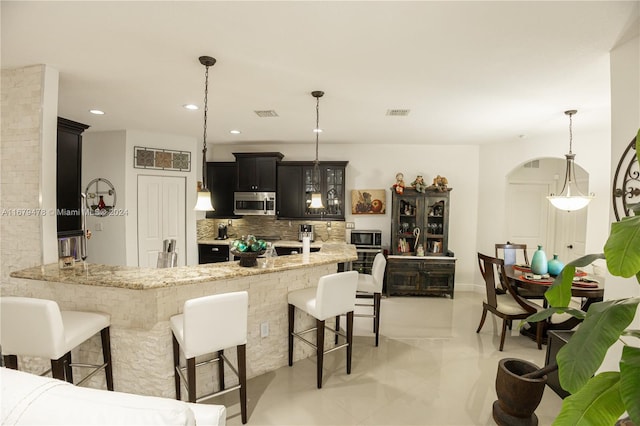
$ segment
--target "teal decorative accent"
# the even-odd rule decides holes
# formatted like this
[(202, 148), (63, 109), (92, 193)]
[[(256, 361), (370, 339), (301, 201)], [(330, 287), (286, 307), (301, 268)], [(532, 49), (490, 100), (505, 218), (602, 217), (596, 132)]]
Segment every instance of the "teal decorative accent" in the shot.
[(538, 248), (532, 257), (531, 266), (532, 273), (539, 275), (543, 275), (548, 273), (548, 263), (546, 255), (543, 250), (542, 245), (538, 245)]
[(558, 259), (558, 255), (554, 253), (553, 258), (553, 259), (548, 261), (548, 273), (553, 276), (558, 276), (564, 267), (564, 264), (559, 260)]

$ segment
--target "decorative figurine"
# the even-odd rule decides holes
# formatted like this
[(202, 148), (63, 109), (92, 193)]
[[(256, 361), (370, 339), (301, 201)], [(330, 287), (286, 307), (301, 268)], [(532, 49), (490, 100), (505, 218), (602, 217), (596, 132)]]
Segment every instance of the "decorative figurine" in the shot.
[(414, 181), (411, 184), (415, 189), (417, 192), (424, 193), (426, 190), (427, 186), (424, 182), (422, 175), (418, 175)]
[(397, 194), (403, 194), (405, 186), (404, 179), (404, 177), (402, 173), (397, 173), (396, 176), (396, 182), (393, 186)]
[(433, 179), (433, 184), (428, 188), (437, 190), (441, 192), (445, 192), (447, 189), (448, 180), (444, 177), (443, 177), (439, 175)]

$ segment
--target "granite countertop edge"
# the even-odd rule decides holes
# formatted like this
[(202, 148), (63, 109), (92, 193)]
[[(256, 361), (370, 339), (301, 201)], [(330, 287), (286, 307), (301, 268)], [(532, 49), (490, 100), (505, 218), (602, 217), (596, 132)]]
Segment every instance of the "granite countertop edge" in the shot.
[(302, 254), (274, 257), (274, 267), (261, 267), (261, 261), (256, 267), (241, 267), (237, 261), (185, 266), (164, 269), (121, 266), (84, 263), (68, 269), (59, 269), (57, 263), (38, 266), (12, 272), (10, 276), (15, 278), (81, 285), (118, 288), (134, 290), (146, 290), (209, 282), (278, 272), (328, 264), (347, 262), (358, 260), (355, 246), (343, 243), (324, 243), (321, 251), (312, 253), (307, 256)]

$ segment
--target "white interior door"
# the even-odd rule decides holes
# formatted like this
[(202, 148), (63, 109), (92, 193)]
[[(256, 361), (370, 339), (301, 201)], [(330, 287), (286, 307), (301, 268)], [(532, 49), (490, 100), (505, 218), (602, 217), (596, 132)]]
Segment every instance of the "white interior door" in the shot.
[[(556, 209), (557, 218), (555, 252), (561, 261), (565, 264), (585, 254), (586, 240), (585, 242), (587, 217), (588, 208), (583, 209), (571, 212), (561, 211)], [(550, 258), (552, 253), (547, 253)]]
[(177, 265), (185, 265), (186, 241), (186, 195), (185, 188), (187, 180), (183, 177), (149, 176), (139, 175), (138, 180), (138, 264), (142, 267), (156, 267), (158, 254), (163, 248), (163, 240), (175, 238), (178, 256)]
[(550, 185), (546, 183), (509, 183), (507, 191), (507, 211), (508, 241), (515, 243), (522, 243), (527, 244), (530, 259), (538, 245), (542, 245), (548, 257), (549, 251), (554, 249), (548, 245), (555, 243), (550, 237), (550, 230), (554, 228), (554, 218), (550, 213), (550, 204), (546, 198), (550, 191)]

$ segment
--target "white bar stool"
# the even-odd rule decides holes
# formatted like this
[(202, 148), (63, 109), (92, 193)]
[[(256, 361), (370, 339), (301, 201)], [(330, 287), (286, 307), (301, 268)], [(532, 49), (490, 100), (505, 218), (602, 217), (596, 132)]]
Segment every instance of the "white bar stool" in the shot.
[[(176, 399), (181, 400), (181, 380), (186, 384), (189, 402), (197, 402), (238, 389), (240, 394), (241, 416), (243, 425), (247, 422), (246, 393), (246, 356), (248, 301), (248, 292), (242, 291), (208, 296), (187, 300), (184, 305), (183, 313), (169, 318), (173, 336), (173, 350), (175, 375)], [(196, 367), (218, 361), (218, 370), (220, 391), (196, 398)], [(224, 366), (225, 362), (238, 377), (239, 384), (225, 390), (224, 373)], [(237, 370), (224, 355), (223, 349), (237, 346)], [(216, 353), (217, 357), (196, 363), (196, 357)], [(186, 360), (186, 367), (180, 367), (180, 348)]]
[[(362, 317), (373, 318), (373, 330), (375, 334), (375, 346), (377, 347), (379, 343), (379, 333), (380, 315), (381, 295), (383, 286), (386, 263), (386, 259), (382, 253), (378, 253), (375, 257), (372, 266), (372, 274), (367, 274), (359, 273), (357, 286), (356, 299), (373, 299), (373, 304), (356, 303), (356, 306), (372, 307), (374, 314), (355, 314), (355, 317)], [(336, 327), (339, 330), (339, 318)], [(337, 344), (337, 336), (336, 341)]]
[[(293, 365), (293, 337), (298, 338), (316, 349), (317, 359), (317, 388), (322, 388), (323, 360), (324, 354), (345, 347), (347, 348), (347, 355), (346, 366), (347, 374), (351, 373), (352, 344), (353, 336), (353, 320), (355, 305), (355, 298), (358, 275), (357, 271), (350, 271), (327, 275), (320, 278), (318, 286), (294, 291), (288, 293), (289, 353), (289, 366)], [(295, 307), (316, 319), (316, 327), (298, 332), (294, 332)], [(337, 335), (347, 338), (345, 343), (324, 351), (324, 334), (325, 328)], [(325, 325), (325, 320), (336, 316), (336, 323), (340, 315), (347, 314), (347, 326), (346, 335), (341, 334), (337, 326), (335, 330)], [(316, 345), (302, 337), (303, 334), (316, 330)]]
[[(72, 367), (86, 367), (94, 369), (76, 385), (82, 384), (103, 368), (105, 372), (107, 389), (113, 391), (113, 380), (110, 341), (110, 314), (95, 312), (61, 311), (56, 301), (23, 297), (6, 297), (0, 298), (1, 318), (0, 340), (5, 366), (18, 370), (17, 356), (32, 356), (50, 359), (51, 369), (41, 374), (45, 376), (50, 370), (54, 378), (73, 383)], [(103, 357), (103, 365), (72, 363), (70, 351), (99, 332), (101, 334)]]

